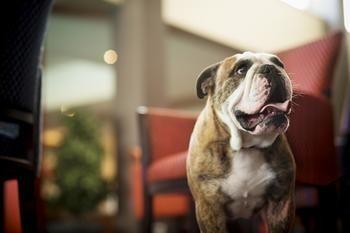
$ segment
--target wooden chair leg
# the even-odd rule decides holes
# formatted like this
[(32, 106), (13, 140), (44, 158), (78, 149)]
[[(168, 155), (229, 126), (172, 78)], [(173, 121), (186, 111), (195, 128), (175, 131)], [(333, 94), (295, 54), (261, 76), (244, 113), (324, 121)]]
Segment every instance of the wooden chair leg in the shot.
[(341, 189), (340, 204), (342, 227), (344, 233), (346, 232), (350, 232), (350, 174), (347, 174), (342, 178), (341, 183)]
[(337, 191), (336, 186), (337, 185), (333, 184), (328, 186), (318, 188), (319, 196), (319, 209), (316, 222), (316, 232), (323, 233), (328, 233), (332, 232), (336, 233), (338, 232), (337, 227)]
[(37, 232), (39, 231), (38, 222), (37, 200), (35, 180), (35, 176), (28, 176), (26, 177), (22, 177), (18, 179), (19, 204), (20, 206), (20, 213), (22, 229), (23, 233), (28, 233)]
[(153, 219), (153, 199), (152, 195), (148, 194), (145, 194), (144, 197), (144, 212), (143, 223), (143, 227), (142, 232), (145, 233), (152, 233)]
[(301, 225), (303, 226), (304, 230), (305, 233), (315, 233), (316, 231), (315, 227), (316, 221), (317, 209), (313, 207), (304, 207), (302, 208), (298, 208), (296, 211), (296, 216), (299, 217)]
[(189, 197), (189, 208), (190, 206), (189, 215), (189, 223), (188, 232), (191, 233), (199, 233), (200, 231), (197, 222), (196, 218), (195, 203), (192, 197)]

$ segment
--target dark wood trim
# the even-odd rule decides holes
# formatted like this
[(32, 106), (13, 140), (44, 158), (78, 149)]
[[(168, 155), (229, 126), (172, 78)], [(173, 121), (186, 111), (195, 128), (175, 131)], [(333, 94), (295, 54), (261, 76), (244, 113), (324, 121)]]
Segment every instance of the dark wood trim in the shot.
[(143, 106), (137, 108), (137, 110), (139, 127), (140, 137), (140, 142), (142, 150), (142, 166), (147, 167), (150, 163), (150, 158), (151, 152), (149, 146), (149, 132), (148, 115), (147, 117), (148, 112), (149, 112), (147, 107)]

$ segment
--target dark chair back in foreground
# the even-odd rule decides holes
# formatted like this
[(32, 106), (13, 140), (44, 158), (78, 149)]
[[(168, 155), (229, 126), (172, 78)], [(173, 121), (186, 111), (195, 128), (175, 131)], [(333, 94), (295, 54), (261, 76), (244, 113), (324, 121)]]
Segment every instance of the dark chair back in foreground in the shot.
[(41, 50), (47, 20), (51, 5), (52, 0), (38, 0), (18, 1), (16, 0), (8, 2), (1, 7), (7, 18), (0, 22), (2, 33), (0, 44), (0, 186), (1, 210), (0, 231), (3, 232), (4, 224), (3, 191), (3, 185), (6, 180), (13, 179), (17, 179), (18, 183), (20, 208), (21, 223), (23, 232), (39, 232), (36, 208), (36, 201), (38, 197), (35, 182), (40, 169), (40, 141), (41, 119), (41, 72), (39, 67)]

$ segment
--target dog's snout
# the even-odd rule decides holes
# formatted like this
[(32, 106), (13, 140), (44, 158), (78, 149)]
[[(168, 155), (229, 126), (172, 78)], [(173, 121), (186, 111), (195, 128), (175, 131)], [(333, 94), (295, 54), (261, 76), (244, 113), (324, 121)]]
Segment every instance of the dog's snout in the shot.
[(274, 81), (272, 83), (272, 88), (270, 96), (268, 102), (275, 103), (283, 102), (289, 98), (287, 92), (286, 86), (284, 81), (281, 79), (274, 79)]
[(272, 73), (271, 72), (273, 67), (271, 66), (273, 65), (265, 65), (261, 67), (261, 73), (266, 74)]
[(260, 73), (265, 74), (269, 74), (276, 73), (276, 68), (272, 65), (268, 64), (264, 64), (266, 65), (261, 66), (260, 71)]
[(266, 78), (269, 83), (271, 87), (270, 95), (269, 97), (269, 101), (267, 102), (284, 102), (288, 97), (288, 92), (286, 88), (287, 88), (283, 77), (279, 71), (274, 65), (270, 64), (265, 64), (259, 67), (258, 73), (262, 74), (264, 78)]

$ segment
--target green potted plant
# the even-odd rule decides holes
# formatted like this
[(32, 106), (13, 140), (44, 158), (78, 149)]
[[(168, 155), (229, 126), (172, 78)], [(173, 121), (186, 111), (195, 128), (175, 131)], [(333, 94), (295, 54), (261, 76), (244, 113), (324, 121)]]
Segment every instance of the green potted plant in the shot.
[(53, 195), (48, 199), (49, 209), (60, 212), (72, 217), (80, 218), (87, 213), (93, 212), (101, 201), (106, 198), (108, 192), (106, 183), (101, 176), (101, 160), (104, 152), (100, 139), (98, 123), (88, 114), (84, 112), (77, 112), (69, 116), (65, 116), (62, 123), (65, 127), (65, 132), (64, 137), (60, 145), (55, 152), (56, 160), (56, 166), (54, 170), (53, 182), (57, 190), (55, 195)]

